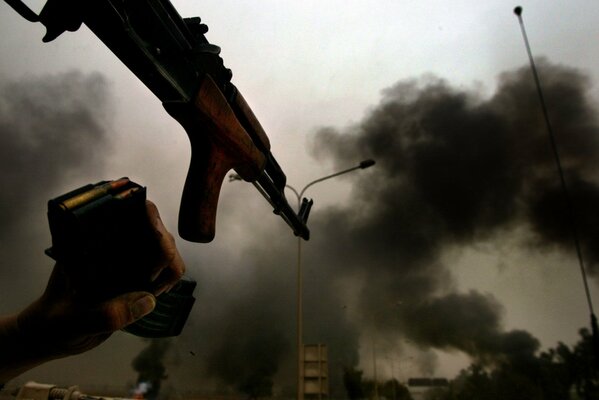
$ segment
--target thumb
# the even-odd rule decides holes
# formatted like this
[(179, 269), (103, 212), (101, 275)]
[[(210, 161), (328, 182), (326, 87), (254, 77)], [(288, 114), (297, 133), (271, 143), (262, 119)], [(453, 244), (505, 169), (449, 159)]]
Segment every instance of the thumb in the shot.
[(107, 333), (119, 330), (141, 318), (153, 311), (156, 305), (156, 300), (154, 296), (147, 292), (131, 292), (114, 298), (105, 302), (93, 312), (88, 314), (89, 329), (91, 333)]

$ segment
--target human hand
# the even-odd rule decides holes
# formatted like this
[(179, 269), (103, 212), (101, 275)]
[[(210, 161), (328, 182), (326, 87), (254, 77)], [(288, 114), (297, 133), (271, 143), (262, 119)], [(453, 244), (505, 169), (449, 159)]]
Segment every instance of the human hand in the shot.
[(156, 255), (152, 264), (147, 266), (147, 275), (139, 280), (151, 279), (152, 287), (147, 291), (133, 291), (117, 295), (109, 299), (81, 297), (81, 289), (69, 273), (70, 269), (60, 262), (55, 265), (46, 289), (42, 296), (18, 315), (16, 319), (17, 331), (21, 340), (28, 344), (27, 352), (31, 353), (29, 357), (44, 361), (84, 352), (97, 346), (108, 338), (114, 331), (119, 330), (148, 314), (154, 309), (156, 302), (155, 296), (171, 289), (184, 274), (185, 266), (175, 244), (174, 238), (165, 227), (161, 220), (156, 206), (151, 201), (146, 201), (146, 210), (156, 248), (148, 252)]
[(151, 201), (146, 200), (146, 208), (149, 221), (154, 230), (154, 236), (157, 240), (160, 251), (160, 255), (157, 260), (157, 264), (154, 267), (151, 278), (154, 286), (154, 295), (157, 296), (171, 289), (181, 278), (185, 271), (185, 265), (176, 247), (174, 237), (165, 227), (160, 217), (157, 207)]

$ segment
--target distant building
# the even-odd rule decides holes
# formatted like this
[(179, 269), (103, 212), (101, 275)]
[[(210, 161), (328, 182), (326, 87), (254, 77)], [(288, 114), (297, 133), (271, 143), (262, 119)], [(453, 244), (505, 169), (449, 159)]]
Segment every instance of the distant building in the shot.
[(329, 393), (328, 366), (328, 352), (326, 344), (305, 344), (303, 356), (303, 369), (302, 373), (304, 384), (303, 393), (305, 399), (310, 399), (321, 400), (328, 397)]
[(449, 381), (445, 378), (417, 378), (409, 378), (407, 384), (410, 394), (414, 400), (420, 400), (425, 398), (425, 394), (430, 390), (440, 388), (445, 388), (449, 386)]

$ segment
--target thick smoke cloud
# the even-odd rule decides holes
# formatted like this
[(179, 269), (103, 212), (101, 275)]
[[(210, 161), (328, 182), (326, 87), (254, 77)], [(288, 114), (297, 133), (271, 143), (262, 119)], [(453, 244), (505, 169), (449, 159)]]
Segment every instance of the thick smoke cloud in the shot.
[(138, 373), (135, 394), (149, 400), (154, 400), (158, 398), (162, 384), (162, 381), (168, 378), (166, 366), (164, 364), (164, 358), (171, 345), (170, 339), (152, 339), (144, 349), (133, 359), (132, 364), (133, 369)]
[[(354, 183), (350, 202), (323, 210), (316, 205), (309, 220), (313, 238), (304, 246), (304, 342), (328, 344), (332, 397), (343, 397), (342, 367), (370, 364), (358, 358), (370, 336), (384, 338), (390, 349), (400, 348), (403, 339), (422, 349), (459, 350), (484, 363), (528, 357), (539, 349), (539, 341), (523, 330), (507, 331), (502, 325), (503, 307), (490, 295), (476, 292), (456, 293), (450, 265), (445, 265), (444, 253), (484, 241), (510, 238), (515, 229), (524, 229), (530, 234), (522, 243), (522, 250), (557, 249), (571, 253), (573, 248), (551, 148), (528, 68), (502, 74), (496, 92), (490, 97), (453, 87), (435, 76), (401, 82), (384, 91), (382, 100), (361, 122), (345, 129), (323, 128), (314, 136), (314, 158), (331, 161), (341, 170), (361, 159), (374, 158), (378, 164), (365, 172), (345, 176)], [(278, 232), (259, 227), (238, 260), (231, 254), (209, 260), (186, 254), (187, 266), (204, 265), (199, 277), (197, 268), (193, 271), (199, 283), (194, 314), (183, 334), (162, 354), (169, 377), (164, 386), (186, 377), (185, 387), (217, 388), (219, 392), (269, 392), (293, 396), (295, 385), (295, 242), (282, 223)], [(30, 271), (21, 266), (36, 264), (24, 256), (29, 241), (14, 236), (16, 228), (30, 225), (47, 234), (44, 204), (50, 196), (72, 188), (78, 182), (72, 177), (91, 171), (100, 176), (110, 144), (106, 134), (107, 88), (102, 76), (72, 73), (0, 86), (1, 183), (5, 189), (0, 196), (3, 247), (12, 249), (0, 274), (3, 282), (13, 282)], [(585, 258), (591, 273), (597, 273), (599, 257), (598, 212), (599, 188), (593, 168), (597, 165), (599, 124), (588, 96), (589, 81), (581, 72), (544, 61), (539, 66), (575, 209)], [(235, 273), (221, 272), (219, 264), (228, 259), (236, 264)], [(432, 367), (430, 353), (420, 361)]]
[[(315, 154), (320, 157), (332, 156), (339, 167), (362, 157), (377, 159), (376, 172), (362, 178), (354, 188), (351, 207), (326, 213), (313, 224), (315, 231), (324, 232), (320, 250), (337, 255), (324, 263), (340, 272), (357, 274), (364, 280), (358, 302), (365, 315), (371, 315), (395, 302), (401, 302), (393, 328), (380, 325), (378, 329), (395, 329), (422, 346), (458, 349), (481, 359), (534, 353), (539, 347), (538, 341), (524, 331), (503, 332), (501, 324), (502, 308), (491, 298), (476, 292), (461, 294), (451, 292), (450, 266), (442, 265), (442, 252), (492, 238), (500, 240), (515, 227), (528, 227), (534, 238), (525, 244), (574, 251), (567, 210), (536, 91), (528, 67), (502, 74), (496, 93), (489, 98), (454, 88), (442, 80), (430, 77), (417, 81), (401, 82), (386, 90), (382, 101), (362, 122), (344, 131), (329, 128), (319, 131), (315, 141)], [(599, 198), (593, 170), (599, 156), (599, 124), (587, 93), (589, 80), (578, 71), (544, 61), (539, 64), (544, 87), (577, 215), (584, 253), (591, 273), (597, 270), (599, 242), (597, 212), (591, 207)]]
[(29, 78), (0, 85), (0, 169), (0, 184), (4, 189), (0, 197), (0, 219), (4, 228), (23, 214), (14, 212), (15, 204), (26, 204), (33, 197), (45, 195), (56, 188), (64, 179), (84, 170), (101, 168), (104, 160), (102, 156), (107, 151), (107, 140), (105, 128), (107, 87), (105, 79), (100, 74), (86, 75), (76, 72), (58, 75)]
[[(501, 74), (496, 92), (491, 97), (454, 87), (435, 77), (400, 82), (384, 91), (382, 101), (360, 122), (344, 129), (323, 128), (314, 136), (313, 153), (317, 159), (334, 161), (335, 168), (343, 169), (361, 159), (372, 158), (378, 163), (371, 170), (350, 176), (355, 182), (349, 204), (322, 210), (316, 206), (310, 221), (313, 237), (305, 249), (305, 342), (318, 341), (329, 344), (332, 392), (344, 396), (338, 371), (342, 366), (357, 365), (359, 346), (370, 336), (385, 337), (390, 349), (401, 349), (402, 338), (422, 349), (460, 350), (481, 363), (530, 358), (540, 347), (539, 341), (525, 330), (506, 331), (502, 322), (504, 309), (492, 296), (474, 291), (466, 293), (455, 292), (450, 265), (445, 265), (443, 255), (450, 250), (467, 248), (482, 241), (512, 239), (515, 228), (529, 233), (519, 250), (532, 251), (547, 248), (573, 252), (563, 199), (548, 136), (528, 67)], [(233, 301), (220, 299), (218, 316), (230, 316), (237, 321), (211, 319), (211, 335), (218, 345), (204, 344), (211, 361), (231, 359), (230, 350), (242, 345), (281, 332), (287, 335), (284, 341), (277, 335), (266, 373), (294, 369), (294, 327), (290, 322), (294, 308), (293, 273), (283, 274), (280, 269), (295, 267), (288, 259), (294, 248), (274, 250), (273, 243), (281, 243), (279, 235), (268, 241), (262, 232), (244, 262), (259, 271), (255, 279), (242, 281), (247, 289)], [(577, 215), (585, 257), (592, 273), (598, 269), (598, 214), (592, 205), (598, 203), (599, 189), (594, 171), (599, 155), (599, 124), (588, 96), (589, 80), (579, 71), (543, 61), (538, 63)], [(233, 368), (218, 368), (216, 376), (234, 386)], [(247, 368), (265, 363), (249, 356), (235, 359)], [(293, 388), (293, 373), (285, 377), (275, 375), (279, 383)], [(430, 353), (422, 361), (430, 364)], [(266, 314), (268, 324), (260, 324)]]
[(503, 332), (500, 323), (500, 316), (498, 312), (501, 308), (492, 297), (475, 292), (471, 292), (465, 295), (453, 293), (411, 306), (401, 317), (407, 322), (402, 330), (408, 337), (417, 338), (418, 342), (439, 349), (450, 350), (459, 349), (473, 356), (481, 362), (491, 362), (514, 358), (530, 358), (540, 346), (539, 342), (527, 332), (516, 330), (508, 332)]
[[(283, 355), (291, 351), (285, 329), (287, 324), (278, 324), (285, 319), (285, 311), (275, 299), (286, 298), (278, 286), (268, 286), (269, 278), (257, 272), (257, 277), (248, 285), (249, 292), (241, 288), (234, 294), (230, 292), (228, 298), (222, 300), (230, 302), (227, 306), (227, 315), (223, 319), (210, 320), (208, 324), (220, 326), (224, 322), (223, 330), (215, 333), (210, 345), (208, 360), (208, 375), (219, 378), (236, 390), (245, 393), (251, 397), (262, 397), (270, 395), (273, 387), (273, 377), (278, 371)], [(263, 288), (255, 292), (252, 288)]]
[[(0, 242), (4, 260), (0, 273), (0, 281), (5, 282), (3, 306), (8, 308), (4, 312), (13, 311), (16, 304), (20, 304), (23, 298), (31, 299), (35, 294), (30, 285), (43, 280), (49, 271), (42, 251), (50, 242), (45, 212), (47, 199), (81, 184), (80, 177), (92, 172), (95, 177), (101, 176), (106, 154), (110, 147), (106, 128), (108, 124), (108, 88), (106, 80), (99, 74), (85, 75), (77, 71), (57, 75), (29, 77), (13, 82), (0, 82), (0, 185), (3, 189), (0, 193)], [(45, 274), (40, 274), (39, 268), (44, 268)]]

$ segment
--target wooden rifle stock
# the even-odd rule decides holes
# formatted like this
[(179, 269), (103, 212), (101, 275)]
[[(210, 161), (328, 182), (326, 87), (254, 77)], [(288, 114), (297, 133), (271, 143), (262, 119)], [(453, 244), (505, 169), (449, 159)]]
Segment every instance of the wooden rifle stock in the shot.
[(218, 201), (222, 183), (229, 170), (234, 169), (243, 180), (253, 183), (273, 207), (275, 212), (291, 227), (296, 235), (308, 240), (309, 232), (303, 220), (292, 210), (284, 196), (285, 176), (276, 162), (270, 155), (270, 143), (261, 125), (239, 92), (235, 98), (233, 105), (237, 112), (231, 107), (210, 76), (206, 75), (202, 81), (197, 97), (193, 103), (183, 102), (165, 102), (164, 106), (168, 113), (183, 126), (189, 136), (192, 152), (190, 165), (181, 200), (178, 225), (179, 234), (183, 239), (194, 242), (209, 242), (214, 238)]
[(264, 154), (257, 148), (249, 135), (241, 125), (232, 109), (212, 79), (207, 75), (202, 81), (197, 97), (193, 103), (181, 102), (163, 103), (166, 111), (184, 127), (189, 137), (192, 152), (189, 170), (183, 191), (179, 215), (179, 235), (184, 239), (195, 242), (210, 242), (214, 237), (218, 200), (223, 180), (229, 170), (234, 169), (246, 181), (255, 181), (264, 170), (266, 161)]

